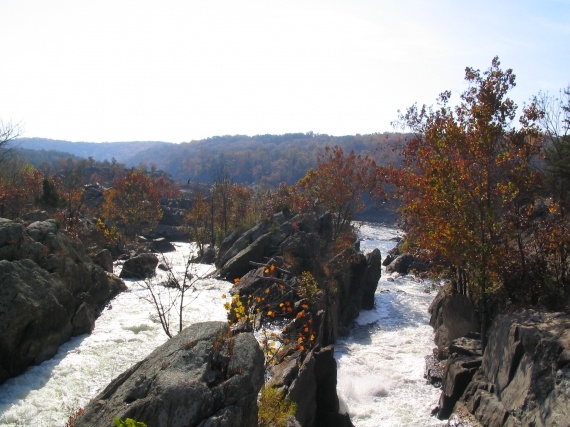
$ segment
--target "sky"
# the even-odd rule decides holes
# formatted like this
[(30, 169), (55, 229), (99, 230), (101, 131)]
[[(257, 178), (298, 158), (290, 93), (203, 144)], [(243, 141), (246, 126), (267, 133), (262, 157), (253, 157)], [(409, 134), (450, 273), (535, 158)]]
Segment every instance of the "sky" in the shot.
[(570, 84), (570, 0), (145, 0), (0, 0), (0, 40), (3, 62), (0, 68), (0, 119), (5, 124), (19, 124), (22, 136), (92, 142), (143, 141), (185, 142), (220, 135), (249, 135), (312, 132), (339, 136), (394, 131), (391, 123), (413, 103), (434, 105), (438, 94), (448, 89), (457, 95), (465, 89), (464, 73), (467, 66), (482, 70), (489, 69), (493, 57), (498, 56), (504, 69), (513, 68), (518, 83), (510, 95), (520, 107), (540, 91), (554, 94)]

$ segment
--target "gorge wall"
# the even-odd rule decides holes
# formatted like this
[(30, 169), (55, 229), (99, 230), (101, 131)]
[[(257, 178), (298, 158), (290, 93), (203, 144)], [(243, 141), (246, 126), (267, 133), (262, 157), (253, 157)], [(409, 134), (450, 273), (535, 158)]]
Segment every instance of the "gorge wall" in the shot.
[(28, 366), (40, 363), (54, 356), (60, 345), (75, 336), (91, 332), (96, 317), (111, 298), (126, 288), (123, 282), (106, 271), (90, 259), (81, 243), (70, 240), (53, 219), (32, 222), (28, 225), (0, 217), (0, 383), (23, 372)]
[(492, 427), (515, 426), (568, 426), (570, 421), (570, 315), (563, 313), (555, 313), (534, 309), (523, 309), (500, 315), (494, 320), (489, 330), (487, 347), (482, 355), (479, 341), (463, 328), (472, 321), (473, 307), (465, 309), (466, 301), (454, 308), (451, 302), (459, 296), (445, 289), (434, 302), (432, 314), (437, 331), (446, 331), (445, 339), (441, 339), (442, 334), (436, 335), (440, 354), (447, 355), (438, 415), (442, 419), (449, 417), (452, 413), (468, 412), (482, 425)]

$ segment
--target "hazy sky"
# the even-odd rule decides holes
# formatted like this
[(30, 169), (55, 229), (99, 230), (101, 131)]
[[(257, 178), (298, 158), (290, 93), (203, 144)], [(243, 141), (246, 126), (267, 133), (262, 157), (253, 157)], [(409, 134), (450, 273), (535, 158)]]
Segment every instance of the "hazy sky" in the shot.
[(540, 90), (554, 92), (570, 84), (570, 0), (347, 0), (343, 1), (279, 0), (0, 0), (0, 42), (3, 61), (0, 67), (0, 119), (23, 124), (24, 136), (83, 141), (157, 140), (179, 142), (219, 135), (309, 132), (339, 135), (393, 131), (389, 123), (414, 102), (432, 104), (439, 93), (447, 89), (459, 94), (464, 88), (464, 67), (487, 69), (498, 54), (503, 68), (513, 68), (518, 80), (512, 96), (520, 106)]

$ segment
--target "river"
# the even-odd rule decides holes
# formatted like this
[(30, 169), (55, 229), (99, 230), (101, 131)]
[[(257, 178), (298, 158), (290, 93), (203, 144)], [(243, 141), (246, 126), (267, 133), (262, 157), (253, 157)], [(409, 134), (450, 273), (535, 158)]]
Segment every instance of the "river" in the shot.
[[(423, 376), (424, 356), (430, 352), (433, 345), (433, 333), (428, 323), (427, 307), (435, 295), (430, 282), (424, 282), (408, 277), (388, 277), (383, 273), (376, 295), (375, 310), (363, 311), (351, 329), (350, 335), (337, 343), (335, 353), (338, 365), (338, 390), (343, 407), (347, 409), (355, 426), (440, 426), (447, 425), (430, 416), (431, 409), (436, 405), (440, 391), (425, 383)], [(129, 290), (115, 298), (101, 314), (92, 333), (75, 338), (62, 346), (54, 358), (30, 369), (0, 386), (0, 426), (20, 426), (63, 427), (70, 413), (83, 406), (115, 377), (165, 341), (166, 337), (148, 300), (148, 291), (135, 281), (127, 281)], [(200, 321), (225, 319), (224, 298), (231, 286), (228, 282), (211, 279), (196, 280), (188, 299), (189, 304), (184, 311), (184, 324)], [(365, 223), (360, 225), (361, 247), (365, 254), (378, 246), (384, 256), (395, 244), (394, 238), (398, 236), (398, 230)], [(181, 271), (192, 248), (191, 244), (177, 243), (177, 251), (168, 255), (169, 261)], [(196, 265), (195, 277), (205, 276), (212, 266)]]

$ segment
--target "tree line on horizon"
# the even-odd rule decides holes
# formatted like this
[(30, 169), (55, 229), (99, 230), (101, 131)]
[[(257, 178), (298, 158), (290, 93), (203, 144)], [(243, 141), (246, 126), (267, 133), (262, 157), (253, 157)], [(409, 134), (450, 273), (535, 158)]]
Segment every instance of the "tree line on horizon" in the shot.
[(396, 163), (400, 161), (399, 149), (409, 136), (405, 134), (391, 133), (345, 136), (339, 137), (309, 132), (280, 135), (234, 136), (217, 136), (198, 141), (177, 144), (152, 142), (92, 143), (76, 143), (35, 138), (20, 138), (15, 142), (20, 149), (21, 155), (36, 167), (43, 170), (58, 169), (58, 164), (70, 157), (77, 159), (81, 157), (103, 162), (114, 160), (130, 167), (161, 170), (169, 174), (172, 180), (179, 184), (193, 183), (212, 184), (220, 170), (226, 169), (231, 171), (232, 182), (248, 185), (264, 185), (272, 188), (284, 182), (290, 185), (302, 178), (309, 169), (315, 167), (317, 157), (325, 147), (339, 146), (345, 151), (370, 156), (380, 164)]

